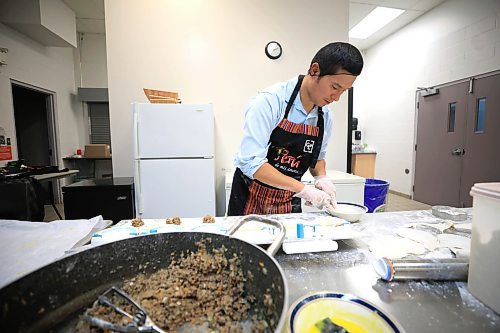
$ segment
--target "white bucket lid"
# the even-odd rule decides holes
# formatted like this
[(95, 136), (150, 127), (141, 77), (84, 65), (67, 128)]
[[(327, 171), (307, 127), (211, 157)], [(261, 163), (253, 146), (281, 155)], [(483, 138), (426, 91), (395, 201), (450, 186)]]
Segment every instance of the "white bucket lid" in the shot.
[(477, 183), (471, 188), (470, 195), (472, 196), (477, 195), (481, 195), (486, 196), (497, 199), (500, 199), (500, 182), (492, 182), (490, 183)]

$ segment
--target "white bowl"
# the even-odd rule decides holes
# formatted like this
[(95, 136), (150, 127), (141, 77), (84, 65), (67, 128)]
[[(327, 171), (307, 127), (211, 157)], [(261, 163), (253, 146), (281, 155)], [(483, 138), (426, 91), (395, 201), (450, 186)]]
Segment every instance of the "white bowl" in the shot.
[(349, 203), (337, 203), (336, 209), (332, 210), (326, 210), (329, 214), (334, 216), (340, 218), (344, 219), (350, 222), (356, 222), (360, 220), (364, 214), (368, 211), (367, 207), (355, 204)]
[(291, 333), (314, 332), (320, 331), (317, 325), (321, 325), (321, 322), (329, 321), (351, 332), (390, 333), (403, 333), (405, 332), (401, 325), (391, 316), (373, 304), (365, 300), (349, 294), (338, 293), (329, 291), (321, 291), (306, 295), (299, 299), (290, 307), (287, 318), (286, 327), (286, 332)]

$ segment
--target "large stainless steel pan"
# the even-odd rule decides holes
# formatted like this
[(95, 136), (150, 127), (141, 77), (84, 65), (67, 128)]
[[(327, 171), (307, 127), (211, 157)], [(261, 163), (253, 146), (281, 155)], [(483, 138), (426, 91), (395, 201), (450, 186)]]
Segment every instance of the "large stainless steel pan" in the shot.
[[(220, 235), (208, 233), (188, 232), (167, 233), (143, 236), (110, 243), (71, 255), (42, 268), (14, 282), (0, 290), (0, 332), (11, 332), (70, 331), (83, 309), (91, 305), (97, 296), (112, 285), (119, 285), (124, 279), (132, 277), (140, 273), (151, 273), (169, 265), (172, 251), (178, 254), (190, 250), (195, 251), (197, 242), (203, 239), (211, 238), (211, 242), (207, 245), (207, 249), (226, 247), (229, 256), (236, 252), (240, 257), (243, 272), (250, 272), (254, 279), (246, 281), (245, 290), (256, 297), (252, 313), (265, 313), (265, 318), (270, 326), (270, 331), (281, 332), (285, 319), (288, 306), (288, 292), (283, 271), (273, 257), (284, 238), (285, 232), (283, 225), (276, 221), (256, 215), (250, 215), (243, 218), (229, 233), (233, 233), (245, 222), (255, 220), (279, 227), (280, 233), (275, 241), (266, 251), (256, 246), (228, 235)], [(264, 293), (271, 294), (274, 304), (273, 311), (264, 311)]]

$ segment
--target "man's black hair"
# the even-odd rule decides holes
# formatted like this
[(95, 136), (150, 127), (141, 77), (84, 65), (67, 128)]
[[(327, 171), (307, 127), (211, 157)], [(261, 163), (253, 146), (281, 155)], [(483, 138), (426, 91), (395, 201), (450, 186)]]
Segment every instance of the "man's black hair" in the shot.
[(363, 59), (359, 50), (354, 46), (348, 43), (342, 42), (334, 42), (322, 47), (316, 54), (311, 61), (311, 65), (315, 62), (319, 64), (320, 71), (319, 76), (330, 75), (336, 74), (342, 69), (347, 70), (351, 75), (357, 76), (360, 74), (363, 67)]

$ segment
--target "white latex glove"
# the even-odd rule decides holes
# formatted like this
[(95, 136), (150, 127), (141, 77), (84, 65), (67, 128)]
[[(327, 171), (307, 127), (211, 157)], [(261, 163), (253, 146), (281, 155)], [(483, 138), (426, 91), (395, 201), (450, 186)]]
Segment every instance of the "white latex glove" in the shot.
[(318, 176), (314, 177), (315, 181), (315, 186), (316, 188), (321, 190), (328, 194), (330, 197), (331, 204), (335, 209), (337, 205), (336, 194), (336, 189), (333, 183), (327, 176), (323, 175), (322, 176)]
[(294, 195), (294, 197), (298, 197), (304, 199), (308, 205), (312, 205), (320, 209), (326, 208), (327, 209), (333, 209), (331, 202), (330, 195), (323, 191), (311, 186), (305, 186), (302, 190)]

